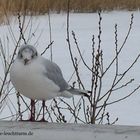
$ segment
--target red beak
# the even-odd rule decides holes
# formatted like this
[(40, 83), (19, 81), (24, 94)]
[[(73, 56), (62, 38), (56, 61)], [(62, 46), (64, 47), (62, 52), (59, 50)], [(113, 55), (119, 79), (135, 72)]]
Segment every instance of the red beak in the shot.
[(24, 65), (26, 65), (28, 63), (29, 59), (25, 58), (24, 61)]

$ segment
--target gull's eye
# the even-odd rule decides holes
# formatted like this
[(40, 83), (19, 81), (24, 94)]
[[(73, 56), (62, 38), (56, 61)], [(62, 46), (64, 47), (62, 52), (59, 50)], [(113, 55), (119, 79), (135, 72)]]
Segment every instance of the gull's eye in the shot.
[(36, 56), (37, 56), (37, 52), (35, 53), (30, 57), (33, 58)]
[(23, 58), (23, 56), (21, 52), (19, 50), (18, 55), (19, 58)]
[(34, 56), (34, 55), (32, 55), (31, 57), (33, 60)]
[(36, 51), (35, 56), (37, 56), (38, 55)]

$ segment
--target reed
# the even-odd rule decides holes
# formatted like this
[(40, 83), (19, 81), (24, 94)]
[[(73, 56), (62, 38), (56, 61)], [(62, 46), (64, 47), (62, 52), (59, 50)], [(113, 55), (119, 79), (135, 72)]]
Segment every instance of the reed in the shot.
[[(23, 12), (35, 14), (43, 14), (48, 12), (48, 10), (58, 12), (56, 13), (60, 13), (62, 11), (66, 11), (67, 7), (67, 0), (0, 0), (0, 16), (4, 14), (3, 13), (6, 9), (6, 12), (10, 13), (15, 14), (20, 11), (21, 12)], [(140, 0), (71, 0), (70, 5), (70, 10), (74, 12), (95, 12), (99, 10), (107, 11), (114, 10), (120, 10), (124, 9), (127, 10), (136, 10), (140, 8)]]

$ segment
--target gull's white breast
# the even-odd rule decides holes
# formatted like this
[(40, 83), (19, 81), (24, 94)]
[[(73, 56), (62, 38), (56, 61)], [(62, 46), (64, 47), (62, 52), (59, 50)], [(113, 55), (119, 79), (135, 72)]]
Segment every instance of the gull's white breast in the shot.
[(20, 61), (17, 58), (11, 67), (10, 74), (11, 81), (16, 89), (18, 91), (25, 96), (31, 99), (46, 100), (51, 99), (55, 97), (60, 95), (61, 93), (59, 92), (60, 88), (51, 80), (47, 78), (45, 74), (46, 70), (44, 65), (41, 62), (40, 64), (41, 60), (42, 57), (32, 60), (32, 62), (26, 65), (25, 65)]

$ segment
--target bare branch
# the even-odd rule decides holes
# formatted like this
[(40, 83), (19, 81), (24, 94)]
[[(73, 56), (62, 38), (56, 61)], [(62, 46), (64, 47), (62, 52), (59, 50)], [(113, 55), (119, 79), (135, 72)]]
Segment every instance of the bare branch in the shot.
[(53, 40), (44, 50), (41, 54), (42, 55), (51, 47), (54, 42)]

